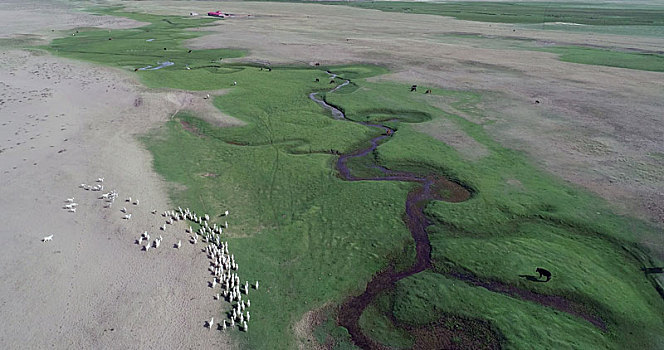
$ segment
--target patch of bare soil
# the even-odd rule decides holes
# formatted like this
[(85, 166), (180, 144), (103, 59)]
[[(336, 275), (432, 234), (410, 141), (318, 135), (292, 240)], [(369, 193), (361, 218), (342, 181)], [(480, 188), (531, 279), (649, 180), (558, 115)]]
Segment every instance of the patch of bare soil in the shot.
[(330, 349), (332, 347), (324, 344), (319, 344), (313, 333), (315, 329), (325, 321), (325, 311), (327, 305), (323, 306), (323, 307), (306, 312), (299, 321), (297, 321), (293, 327), (294, 334), (298, 345), (298, 349), (303, 350), (325, 350)]
[(414, 129), (433, 137), (443, 142), (452, 147), (457, 151), (466, 159), (472, 161), (480, 159), (488, 155), (489, 151), (486, 147), (462, 131), (456, 124), (449, 120), (440, 118), (436, 118), (428, 122), (416, 124), (412, 125)]
[(206, 137), (204, 135), (200, 133), (199, 129), (194, 126), (188, 122), (184, 121), (180, 121), (180, 123), (183, 128), (184, 129), (197, 136), (202, 138)]
[(426, 325), (418, 327), (409, 326), (405, 327), (414, 337), (415, 343), (412, 349), (417, 350), (443, 349), (448, 350), (477, 349), (475, 350), (497, 350), (502, 348), (501, 344), (504, 338), (488, 321), (469, 319), (451, 315), (448, 315), (436, 321)]

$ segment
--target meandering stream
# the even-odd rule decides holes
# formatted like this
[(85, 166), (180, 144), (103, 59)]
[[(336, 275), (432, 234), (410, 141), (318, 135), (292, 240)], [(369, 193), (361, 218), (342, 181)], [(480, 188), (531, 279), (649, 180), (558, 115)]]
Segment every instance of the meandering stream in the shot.
[[(339, 314), (339, 323), (348, 330), (354, 343), (362, 348), (374, 348), (376, 343), (364, 335), (359, 325), (359, 319), (363, 311), (374, 299), (378, 294), (394, 287), (397, 281), (425, 270), (431, 266), (431, 247), (426, 228), (430, 223), (424, 215), (423, 208), (427, 201), (435, 199), (456, 202), (464, 201), (469, 198), (470, 194), (465, 188), (458, 184), (441, 177), (433, 175), (425, 176), (409, 172), (393, 171), (374, 163), (374, 168), (379, 169), (383, 175), (375, 177), (357, 177), (353, 175), (347, 163), (349, 159), (366, 156), (377, 148), (379, 144), (394, 135), (394, 130), (384, 125), (375, 123), (356, 122), (360, 124), (381, 129), (384, 133), (370, 140), (370, 146), (347, 154), (340, 155), (336, 163), (336, 167), (341, 177), (347, 181), (398, 181), (411, 182), (419, 184), (408, 194), (405, 205), (406, 209), (406, 216), (404, 220), (411, 233), (416, 245), (416, 258), (412, 266), (407, 269), (400, 271), (390, 268), (376, 274), (367, 285), (366, 289), (362, 294), (350, 298), (341, 306)], [(313, 93), (308, 96), (324, 108), (331, 111), (334, 118), (354, 122), (347, 119), (342, 111), (317, 97), (317, 93)], [(333, 92), (350, 83), (347, 79), (343, 84), (336, 87), (327, 93)], [(449, 194), (446, 198), (441, 198), (440, 193), (444, 190)], [(333, 79), (337, 76), (330, 73)]]
[[(409, 268), (399, 271), (389, 267), (373, 276), (362, 294), (348, 298), (339, 308), (338, 323), (347, 329), (355, 345), (365, 349), (377, 349), (384, 348), (363, 333), (358, 321), (364, 310), (379, 294), (395, 287), (397, 281), (431, 268), (431, 246), (426, 229), (430, 224), (423, 211), (425, 204), (431, 200), (442, 200), (450, 202), (461, 202), (470, 198), (471, 194), (466, 188), (441, 176), (433, 174), (425, 175), (401, 171), (394, 171), (374, 163), (371, 167), (380, 170), (382, 175), (373, 177), (360, 177), (353, 175), (348, 165), (349, 159), (367, 156), (377, 148), (381, 142), (387, 142), (395, 133), (394, 129), (379, 123), (359, 122), (347, 119), (342, 111), (326, 102), (315, 93), (311, 93), (308, 97), (330, 112), (335, 119), (344, 120), (380, 129), (385, 133), (370, 139), (370, 146), (345, 154), (340, 155), (336, 162), (336, 167), (341, 178), (347, 181), (399, 181), (417, 183), (416, 187), (407, 194), (404, 221), (411, 233), (416, 245), (416, 255), (414, 263)], [(469, 284), (483, 287), (492, 291), (553, 308), (587, 320), (601, 330), (606, 330), (606, 322), (596, 314), (586, 311), (583, 305), (560, 296), (540, 294), (496, 281), (484, 281), (470, 274), (452, 273), (449, 277), (459, 279)], [(349, 84), (347, 80), (327, 93), (332, 93)], [(338, 76), (328, 72), (333, 79)], [(390, 121), (399, 121), (398, 116)], [(446, 194), (443, 199), (441, 192)]]

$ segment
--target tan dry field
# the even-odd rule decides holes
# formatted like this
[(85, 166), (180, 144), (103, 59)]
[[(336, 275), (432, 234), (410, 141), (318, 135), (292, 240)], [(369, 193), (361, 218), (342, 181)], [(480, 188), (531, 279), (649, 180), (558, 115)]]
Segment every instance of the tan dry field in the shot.
[[(164, 219), (149, 212), (153, 208), (161, 212), (174, 206), (168, 201), (166, 184), (151, 170), (151, 157), (135, 136), (160, 125), (178, 110), (188, 109), (206, 115), (208, 120), (227, 126), (236, 122), (220, 114), (202, 95), (172, 90), (147, 91), (125, 72), (50, 56), (44, 52), (0, 48), (0, 202), (3, 224), (0, 228), (0, 282), (0, 349), (48, 348), (67, 349), (145, 348), (150, 349), (183, 348), (230, 348), (229, 340), (204, 328), (205, 320), (218, 313), (218, 305), (208, 287), (207, 260), (203, 252), (187, 242), (184, 224), (170, 226), (165, 233), (158, 230)], [(34, 12), (33, 4), (16, 4), (11, 8), (4, 3), (0, 12), (3, 33), (30, 34), (37, 39), (49, 37), (51, 27), (60, 29), (80, 25), (102, 25), (109, 28), (126, 27), (131, 22), (107, 17), (102, 20), (53, 4), (47, 27), (41, 15), (30, 19)], [(101, 192), (85, 191), (77, 186), (82, 183), (93, 184), (98, 177), (104, 177), (105, 192), (115, 188), (121, 196), (110, 209), (103, 208), (104, 202), (97, 199)], [(162, 234), (165, 240), (159, 249), (142, 252), (135, 241), (145, 229), (154, 237)], [(79, 205), (76, 214), (62, 209), (65, 199), (72, 196)], [(132, 220), (123, 220), (120, 210), (124, 205), (132, 214)], [(13, 30), (8, 23), (19, 17), (27, 19)], [(140, 199), (139, 207), (123, 202), (127, 196)], [(54, 234), (52, 242), (41, 243), (42, 236)], [(181, 250), (172, 248), (179, 238), (184, 242)]]
[[(170, 246), (184, 236), (184, 226), (167, 230), (162, 248), (145, 253), (133, 242), (144, 229), (154, 233), (163, 220), (148, 213), (153, 208), (160, 212), (172, 206), (167, 197), (168, 185), (152, 171), (150, 155), (135, 137), (162, 124), (177, 110), (190, 109), (223, 126), (238, 122), (220, 114), (196, 93), (145, 90), (126, 72), (53, 57), (42, 52), (0, 48), (0, 211), (4, 220), (0, 230), (0, 316), (0, 348), (227, 348), (233, 345), (218, 332), (211, 333), (202, 326), (218, 309), (207, 286), (207, 262), (203, 254), (187, 243), (178, 252)], [(212, 35), (189, 42), (191, 48), (234, 47), (251, 49), (249, 60), (299, 64), (366, 62), (387, 65), (396, 72), (380, 79), (486, 92), (482, 116), (464, 116), (481, 124), (502, 144), (525, 151), (543, 168), (591, 190), (616, 203), (618, 210), (664, 224), (664, 158), (652, 156), (663, 153), (664, 74), (560, 62), (550, 53), (487, 49), (437, 42), (435, 35), (462, 32), (588, 45), (657, 50), (664, 46), (664, 39), (514, 29), (512, 25), (465, 22), (437, 16), (396, 14), (319, 5), (223, 2), (222, 10), (253, 16), (223, 21)], [(85, 26), (124, 28), (137, 25), (134, 21), (86, 15), (55, 2), (28, 2), (13, 0), (0, 3), (0, 38), (28, 38), (38, 43), (58, 34), (54, 30)], [(486, 154), (486, 150), (448, 122), (434, 121), (421, 129), (458, 148), (471, 161)], [(140, 2), (120, 2), (136, 10), (168, 14), (202, 13), (220, 7), (219, 2)], [(121, 201), (128, 196), (141, 199), (139, 208), (117, 201), (112, 209), (103, 209), (97, 193), (77, 188), (79, 183), (91, 183), (98, 177), (105, 177), (105, 189), (118, 189)], [(80, 205), (76, 214), (61, 209), (64, 199), (73, 196)], [(121, 220), (120, 207), (127, 206), (133, 214), (131, 221)], [(660, 236), (645, 243), (664, 252)], [(435, 101), (441, 108), (453, 111), (449, 101)], [(54, 233), (53, 242), (41, 243), (41, 237)]]

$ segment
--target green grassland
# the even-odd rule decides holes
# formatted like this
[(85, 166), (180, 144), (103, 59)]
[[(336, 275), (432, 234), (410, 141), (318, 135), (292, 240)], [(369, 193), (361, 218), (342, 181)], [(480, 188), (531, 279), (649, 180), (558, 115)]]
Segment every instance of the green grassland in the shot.
[[(252, 325), (249, 333), (231, 332), (244, 349), (293, 349), (296, 345), (291, 329), (305, 312), (330, 303), (339, 304), (347, 295), (360, 293), (373, 274), (391, 264), (404, 268), (412, 258), (412, 239), (402, 220), (406, 195), (413, 184), (382, 181), (342, 182), (333, 167), (336, 156), (329, 151), (349, 152), (367, 144), (380, 130), (345, 121), (334, 120), (307, 96), (310, 92), (330, 90), (324, 68), (275, 67), (270, 71), (249, 65), (220, 63), (218, 58), (242, 55), (239, 50), (185, 50), (180, 41), (202, 33), (181, 31), (186, 28), (208, 25), (211, 21), (122, 13), (128, 17), (152, 23), (142, 28), (113, 31), (109, 41), (107, 31), (92, 30), (55, 40), (49, 50), (63, 56), (97, 62), (129, 70), (168, 59), (176, 64), (156, 71), (136, 72), (147, 86), (196, 90), (232, 88), (213, 102), (221, 111), (245, 122), (245, 126), (220, 129), (184, 112), (173, 117), (164, 127), (148, 132), (142, 139), (154, 157), (154, 169), (173, 184), (172, 202), (215, 217), (230, 207), (233, 219), (225, 236), (240, 267), (241, 278), (261, 281), (261, 290), (252, 292)], [(424, 324), (447, 314), (488, 320), (504, 335), (506, 348), (642, 348), (662, 346), (664, 302), (638, 268), (651, 263), (643, 251), (632, 242), (640, 232), (655, 230), (643, 223), (612, 214), (604, 202), (535, 168), (522, 154), (502, 147), (487, 136), (482, 127), (432, 107), (423, 93), (410, 93), (407, 85), (368, 82), (365, 78), (385, 73), (384, 67), (360, 66), (326, 67), (354, 82), (334, 93), (323, 94), (326, 100), (344, 110), (350, 120), (365, 121), (400, 119), (387, 122), (398, 131), (371, 156), (384, 166), (397, 170), (441, 173), (470, 188), (475, 196), (463, 203), (431, 202), (425, 210), (435, 224), (430, 229), (435, 269), (400, 281), (393, 295), (374, 302), (362, 319), (362, 324), (375, 339), (407, 347), (411, 338), (391, 323), (389, 315), (406, 324)], [(497, 280), (542, 294), (561, 295), (584, 303), (608, 322), (606, 333), (569, 314), (450, 279), (444, 275), (457, 270), (469, 271), (486, 280)], [(436, 118), (447, 118), (491, 151), (489, 155), (470, 163), (451, 147), (413, 130), (410, 123), (425, 123)], [(433, 93), (454, 100), (453, 107), (467, 114), (482, 113), (475, 105), (483, 98), (478, 93), (433, 89)], [(338, 348), (350, 348), (347, 332), (335, 325), (333, 315), (315, 332), (318, 339), (336, 338)], [(547, 284), (526, 281), (518, 274), (533, 274), (536, 266), (550, 267), (555, 277)], [(370, 164), (370, 158), (357, 164)]]
[[(328, 98), (333, 104), (344, 106), (349, 118), (371, 115), (373, 111), (365, 101), (378, 101), (382, 109), (392, 110), (395, 116), (415, 110), (452, 119), (468, 134), (489, 148), (492, 154), (470, 163), (448, 146), (412, 130), (407, 123), (401, 124), (390, 141), (380, 145), (375, 155), (383, 166), (394, 169), (407, 169), (415, 171), (423, 165), (469, 186), (475, 193), (474, 197), (463, 203), (432, 202), (425, 210), (436, 224), (429, 228), (436, 270), (443, 273), (456, 270), (469, 271), (487, 280), (498, 280), (543, 294), (558, 295), (581, 301), (609, 322), (610, 332), (640, 334), (639, 338), (615, 336), (615, 341), (635, 341), (624, 345), (643, 347), (651, 340), (662, 341), (653, 329), (663, 329), (662, 301), (640, 270), (639, 259), (645, 259), (632, 242), (634, 235), (648, 228), (612, 215), (603, 204), (591, 196), (535, 169), (521, 154), (501, 147), (491, 140), (479, 126), (456, 116), (443, 114), (426, 105), (426, 95), (412, 95), (404, 86), (356, 82), (359, 87), (352, 94), (331, 94)], [(470, 114), (478, 112), (470, 107), (482, 97), (474, 94), (433, 89), (433, 93), (457, 99), (456, 108)], [(518, 275), (533, 275), (535, 266), (556, 266), (556, 283), (534, 283)], [(528, 348), (528, 339), (521, 340), (504, 329), (506, 337), (520, 348)]]
[(614, 49), (592, 47), (572, 46), (566, 45), (562, 46), (549, 44), (545, 46), (535, 40), (498, 36), (486, 36), (475, 34), (444, 34), (431, 37), (436, 41), (453, 44), (487, 49), (504, 50), (539, 51), (549, 52), (557, 54), (559, 59), (566, 62), (608, 66), (615, 67), (660, 72), (664, 71), (664, 55), (659, 53), (621, 51)]
[(343, 5), (366, 9), (372, 9), (389, 12), (427, 14), (453, 17), (463, 20), (490, 22), (527, 24), (553, 22), (562, 22), (595, 25), (637, 25), (660, 26), (664, 25), (664, 7), (639, 5), (635, 6), (617, 5), (601, 5), (590, 3), (540, 2), (455, 2), (443, 3), (392, 1), (351, 1), (349, 2), (326, 2), (326, 4)]
[(664, 72), (664, 54), (646, 53), (622, 52), (613, 50), (593, 48), (587, 48), (575, 46), (559, 46), (542, 49), (545, 51), (555, 53), (559, 55), (559, 59), (567, 62), (616, 67), (649, 71)]
[[(186, 29), (218, 24), (219, 20), (208, 18), (185, 18), (174, 16), (158, 16), (145, 14), (118, 12), (111, 10), (99, 11), (100, 13), (119, 15), (150, 24), (139, 28), (118, 30), (91, 29), (68, 31), (65, 38), (55, 39), (47, 48), (55, 54), (76, 58), (132, 70), (143, 67), (156, 66), (161, 62), (171, 61), (180, 69), (190, 65), (191, 69), (204, 67), (211, 71), (221, 68), (220, 63), (224, 59), (244, 56), (244, 51), (235, 49), (198, 50), (190, 52), (182, 46), (182, 41), (203, 35), (201, 33), (186, 31)], [(146, 85), (152, 87), (177, 85), (185, 89), (204, 89), (204, 81), (209, 79), (199, 79), (187, 85), (185, 81), (168, 82), (174, 78), (169, 70), (160, 69), (153, 71), (138, 71)], [(195, 77), (203, 72), (197, 69), (190, 75)]]

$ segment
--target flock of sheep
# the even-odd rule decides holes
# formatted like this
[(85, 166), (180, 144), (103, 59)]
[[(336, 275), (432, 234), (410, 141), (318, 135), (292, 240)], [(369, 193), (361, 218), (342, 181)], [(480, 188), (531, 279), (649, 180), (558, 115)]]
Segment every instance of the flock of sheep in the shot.
[[(225, 330), (230, 327), (232, 329), (237, 326), (247, 333), (250, 314), (248, 310), (251, 304), (249, 299), (244, 300), (243, 295), (247, 296), (250, 289), (249, 281), (245, 281), (243, 286), (237, 273), (238, 265), (233, 254), (229, 254), (228, 243), (220, 240), (223, 230), (229, 228), (226, 220), (223, 226), (215, 224), (210, 225), (210, 218), (209, 214), (199, 215), (193, 212), (189, 208), (183, 209), (178, 206), (178, 210), (165, 210), (161, 215), (167, 219), (159, 229), (165, 233), (167, 225), (172, 225), (178, 221), (187, 221), (200, 227), (195, 231), (190, 224), (186, 230), (190, 235), (189, 242), (194, 245), (198, 243), (199, 237), (207, 245), (204, 250), (211, 261), (209, 269), (213, 277), (209, 285), (213, 290), (220, 286), (221, 292), (214, 294), (214, 300), (224, 300), (232, 304), (232, 310), (227, 313), (228, 319), (222, 319), (218, 328)], [(144, 231), (135, 242), (147, 253), (151, 248), (159, 248), (164, 238), (160, 234), (151, 241), (151, 237), (148, 231)], [(101, 195), (98, 199), (105, 201), (104, 208), (111, 208), (118, 195), (117, 191), (113, 190)], [(103, 191), (104, 178), (98, 178), (95, 185), (82, 184), (78, 187), (88, 191)], [(65, 200), (64, 209), (75, 213), (78, 205), (72, 197)], [(125, 215), (121, 218), (129, 221), (133, 215), (124, 207), (120, 211)], [(128, 197), (124, 201), (136, 207), (140, 204), (139, 200)], [(212, 329), (214, 325), (214, 317), (205, 323), (207, 328)], [(182, 245), (182, 240), (178, 240), (172, 247), (179, 250)], [(53, 241), (53, 234), (42, 238), (43, 242)], [(260, 282), (256, 281), (252, 287), (257, 290)], [(228, 216), (230, 211), (226, 210), (223, 215)], [(157, 211), (153, 209), (151, 213), (156, 216)]]

